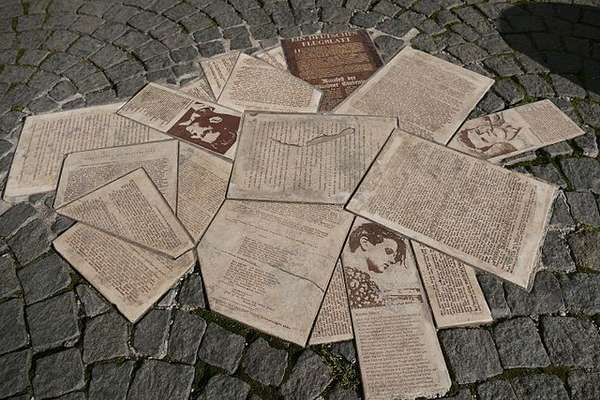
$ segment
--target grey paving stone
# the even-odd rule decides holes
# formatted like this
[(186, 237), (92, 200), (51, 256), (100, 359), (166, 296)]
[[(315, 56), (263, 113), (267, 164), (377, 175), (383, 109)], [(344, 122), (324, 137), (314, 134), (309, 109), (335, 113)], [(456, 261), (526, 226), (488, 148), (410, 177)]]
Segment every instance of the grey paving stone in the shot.
[(600, 232), (590, 231), (581, 231), (568, 235), (567, 239), (576, 263), (579, 268), (590, 269), (600, 271)]
[(25, 302), (29, 305), (54, 295), (62, 290), (66, 289), (71, 283), (71, 279), (69, 274), (70, 268), (68, 264), (54, 251), (23, 268), (18, 271), (18, 276), (22, 286)]
[(359, 400), (361, 399), (359, 395), (357, 394), (355, 390), (349, 389), (345, 389), (341, 387), (337, 386), (332, 392), (330, 392), (328, 400)]
[(574, 367), (592, 369), (597, 369), (600, 365), (600, 337), (597, 330), (591, 321), (579, 319), (574, 317), (544, 317), (541, 322), (542, 337), (553, 365), (563, 367)]
[(11, 353), (0, 356), (0, 375), (3, 379), (0, 379), (0, 397), (3, 398), (20, 393), (26, 390), (30, 383), (29, 380), (29, 373), (31, 366), (32, 355), (30, 349)]
[(586, 90), (582, 86), (577, 77), (573, 75), (566, 77), (562, 75), (554, 74), (549, 74), (552, 81), (552, 84), (556, 92), (559, 96), (564, 96), (572, 98), (584, 98), (586, 94)]
[(487, 331), (482, 329), (453, 329), (441, 331), (439, 335), (441, 343), (457, 382), (460, 384), (478, 382), (499, 374), (503, 371), (491, 334)]
[(502, 281), (491, 274), (484, 273), (480, 273), (476, 276), (481, 287), (491, 312), (494, 319), (498, 319), (507, 317), (511, 315), (510, 309), (506, 301), (505, 294)]
[(110, 312), (96, 317), (88, 321), (85, 327), (83, 343), (83, 361), (88, 364), (98, 361), (112, 359), (119, 357), (126, 357), (129, 355), (128, 340), (128, 324), (124, 318), (119, 314), (115, 312)]
[(531, 292), (529, 292), (515, 285), (508, 283), (504, 285), (507, 300), (513, 316), (521, 316), (551, 314), (560, 312), (564, 307), (562, 296), (559, 283), (557, 279), (552, 273), (545, 271), (540, 271), (536, 276)]
[(317, 354), (310, 350), (305, 350), (300, 356), (283, 385), (281, 387), (281, 392), (286, 400), (292, 400), (313, 399), (321, 394), (331, 382), (333, 377), (331, 368), (323, 362)]
[(524, 99), (524, 92), (515, 82), (510, 79), (503, 79), (501, 80), (497, 80), (494, 85), (494, 90), (505, 100), (511, 105), (518, 103)]
[(567, 183), (557, 168), (552, 164), (546, 164), (544, 165), (539, 165), (531, 166), (531, 171), (536, 177), (559, 186), (563, 189), (567, 187)]
[(477, 387), (477, 394), (481, 400), (518, 400), (514, 391), (510, 383), (504, 380), (493, 380), (491, 381), (485, 382)]
[(188, 399), (194, 377), (194, 367), (169, 363), (153, 360), (146, 360), (138, 371), (137, 371), (129, 389), (128, 400), (186, 400)]
[(162, 358), (166, 353), (167, 342), (169, 333), (171, 314), (171, 310), (155, 309), (148, 313), (135, 325), (133, 337), (133, 346), (137, 352), (145, 356), (156, 358)]
[(206, 330), (207, 323), (199, 316), (182, 311), (176, 311), (171, 329), (168, 345), (168, 358), (173, 361), (189, 364), (195, 364), (197, 359), (198, 350), (202, 339)]
[(587, 273), (577, 273), (567, 275), (561, 274), (559, 278), (565, 302), (569, 312), (575, 314), (594, 315), (600, 313), (600, 275)]
[(198, 398), (198, 400), (245, 400), (248, 396), (250, 389), (250, 385), (234, 377), (223, 375), (214, 375), (208, 382), (204, 390)]
[(593, 194), (588, 192), (566, 192), (567, 201), (572, 215), (576, 221), (582, 224), (593, 225), (600, 225), (600, 213), (597, 206), (596, 200)]
[(78, 311), (78, 306), (73, 292), (68, 292), (58, 296), (39, 302), (27, 307), (26, 312), (27, 322), (34, 351), (38, 352), (58, 347), (79, 337), (80, 333), (77, 317)]
[(277, 349), (270, 346), (264, 339), (258, 337), (248, 348), (242, 362), (242, 366), (247, 375), (256, 381), (264, 385), (279, 386), (283, 379), (287, 365), (288, 354), (285, 350)]
[(47, 251), (50, 245), (48, 231), (44, 223), (38, 219), (34, 219), (19, 230), (17, 232), (12, 238), (8, 240), (8, 244), (13, 251), (18, 261), (21, 265), (25, 265)]
[(553, 230), (562, 231), (570, 231), (575, 229), (575, 222), (572, 217), (568, 208), (566, 201), (566, 196), (562, 195), (559, 195), (554, 202), (552, 215), (549, 228)]
[(440, 400), (474, 400), (474, 398), (469, 390), (470, 389), (461, 389), (457, 394), (440, 398)]
[(600, 373), (589, 373), (577, 371), (569, 373), (567, 383), (570, 389), (571, 396), (571, 400), (583, 400), (596, 399), (600, 398), (600, 386), (598, 382), (600, 378)]
[(584, 101), (577, 105), (577, 108), (581, 115), (585, 123), (597, 128), (600, 128), (600, 105), (588, 101)]
[(243, 353), (245, 346), (245, 338), (227, 330), (214, 323), (210, 323), (203, 338), (198, 354), (199, 359), (209, 364), (223, 369), (232, 374), (236, 371)]
[(0, 354), (7, 353), (16, 350), (25, 346), (29, 343), (29, 337), (28, 335), (24, 317), (24, 306), (23, 301), (19, 298), (0, 303), (0, 336), (3, 340), (0, 340)]
[(93, 288), (86, 284), (79, 284), (75, 289), (77, 293), (78, 299), (82, 302), (86, 316), (90, 317), (94, 317), (110, 310), (110, 306), (102, 296), (98, 293)]
[(553, 231), (549, 231), (546, 235), (542, 249), (542, 263), (545, 268), (551, 271), (567, 272), (571, 272), (575, 270), (576, 266), (565, 238), (560, 232)]
[(543, 78), (538, 75), (532, 74), (526, 74), (524, 75), (517, 76), (518, 81), (525, 89), (527, 94), (532, 97), (537, 98), (544, 98), (553, 96), (554, 92), (550, 84), (547, 83)]
[(466, 43), (453, 46), (448, 48), (448, 52), (459, 59), (461, 61), (466, 64), (475, 62), (483, 60), (488, 55), (485, 51), (476, 45), (472, 43)]
[(89, 400), (102, 400), (106, 399), (117, 400), (126, 400), (127, 392), (135, 363), (132, 361), (127, 361), (122, 363), (102, 363), (96, 364), (92, 367), (89, 388)]
[(16, 273), (16, 265), (13, 258), (9, 254), (5, 254), (0, 256), (0, 299), (12, 297), (18, 293), (22, 290), (18, 279)]
[(600, 195), (600, 165), (597, 160), (586, 158), (568, 158), (560, 161), (561, 166), (563, 171), (573, 186), (575, 190), (588, 190)]
[(569, 155), (573, 154), (573, 149), (565, 142), (561, 142), (545, 147), (542, 149), (551, 157), (555, 157), (560, 156)]
[(180, 290), (178, 302), (183, 309), (192, 309), (205, 308), (205, 304), (203, 286), (201, 276), (197, 273), (191, 273), (184, 281)]
[(498, 75), (502, 77), (508, 77), (522, 74), (523, 72), (515, 60), (512, 56), (501, 55), (497, 56), (490, 57), (484, 60), (484, 65)]
[(339, 355), (349, 362), (351, 363), (355, 363), (357, 359), (356, 352), (353, 339), (348, 341), (335, 343), (331, 345), (331, 351), (334, 353)]
[(501, 362), (504, 368), (529, 368), (546, 367), (551, 363), (545, 350), (534, 322), (529, 317), (522, 317), (500, 322), (493, 330), (493, 335)]
[(19, 203), (9, 209), (0, 216), (0, 236), (8, 236), (21, 226), (24, 222), (30, 218), (35, 215), (35, 209), (28, 203)]
[(36, 399), (42, 399), (56, 397), (75, 390), (82, 389), (85, 385), (84, 369), (80, 353), (78, 349), (71, 349), (52, 354), (39, 359), (35, 362), (35, 374), (33, 378), (33, 387)]
[(535, 375), (528, 375), (516, 378), (512, 380), (512, 385), (515, 392), (521, 399), (536, 400), (544, 400), (548, 399), (559, 400), (569, 400), (568, 394), (562, 382), (557, 376), (545, 374), (539, 374)]
[(587, 157), (596, 158), (600, 154), (597, 137), (593, 129), (591, 128), (585, 128), (586, 134), (585, 134), (574, 139), (575, 144), (582, 149), (583, 155)]
[(496, 112), (503, 110), (506, 106), (504, 102), (501, 97), (500, 97), (491, 91), (487, 93), (479, 103), (478, 106), (480, 108), (488, 114)]

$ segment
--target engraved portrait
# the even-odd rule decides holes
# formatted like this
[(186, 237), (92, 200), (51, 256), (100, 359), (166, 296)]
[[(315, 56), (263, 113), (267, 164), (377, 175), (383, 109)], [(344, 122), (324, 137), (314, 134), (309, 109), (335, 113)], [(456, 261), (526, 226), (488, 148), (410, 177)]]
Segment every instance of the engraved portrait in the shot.
[(169, 134), (192, 144), (206, 148), (220, 154), (225, 154), (237, 140), (237, 132), (240, 120), (238, 116), (216, 110), (214, 106), (209, 105), (197, 102), (191, 105), (190, 107), (182, 116), (167, 132)]
[(407, 250), (406, 241), (398, 234), (376, 223), (366, 222), (355, 227), (350, 233), (347, 244), (349, 252), (345, 252), (343, 259), (350, 308), (357, 308), (376, 307), (385, 305), (383, 289), (381, 279), (385, 280), (385, 273), (394, 268), (406, 268), (404, 264)]
[(483, 158), (490, 158), (516, 151), (518, 147), (513, 143), (517, 141), (519, 134), (523, 128), (515, 126), (514, 124), (506, 120), (503, 113), (496, 113), (466, 123), (457, 134), (458, 141), (462, 144), (462, 148), (470, 153)]

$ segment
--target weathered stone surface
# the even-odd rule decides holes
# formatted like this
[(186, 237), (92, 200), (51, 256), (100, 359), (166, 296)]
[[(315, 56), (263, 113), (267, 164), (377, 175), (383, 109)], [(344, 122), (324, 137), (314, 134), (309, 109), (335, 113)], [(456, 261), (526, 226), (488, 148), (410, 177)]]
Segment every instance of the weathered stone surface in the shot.
[(22, 351), (10, 353), (0, 356), (0, 378), (0, 397), (3, 398), (23, 392), (29, 385), (29, 371), (31, 367), (31, 351), (27, 349)]
[(575, 222), (570, 213), (567, 204), (566, 200), (566, 196), (560, 194), (555, 200), (553, 207), (552, 215), (549, 228), (553, 230), (564, 231), (570, 231), (575, 229)]
[(492, 275), (487, 273), (479, 273), (477, 277), (491, 312), (494, 319), (504, 318), (511, 315), (510, 309), (506, 301), (504, 288), (503, 287), (503, 282), (499, 279)]
[(590, 269), (600, 271), (600, 232), (590, 231), (581, 231), (570, 234), (567, 239), (577, 265), (580, 268)]
[(568, 158), (560, 161), (561, 166), (563, 171), (575, 189), (575, 190), (586, 191), (591, 191), (597, 194), (600, 194), (600, 165), (597, 160), (586, 158)]
[(75, 349), (70, 349), (64, 351), (46, 356), (36, 361), (35, 370), (35, 374), (33, 380), (33, 387), (36, 399), (41, 399), (55, 397), (62, 395), (69, 392), (83, 388), (85, 384), (84, 369), (79, 350)]
[(63, 294), (29, 306), (26, 310), (27, 319), (33, 347), (36, 352), (58, 347), (79, 337), (80, 333), (77, 317), (78, 313), (78, 306), (73, 292), (68, 292)]
[(7, 242), (13, 251), (17, 259), (21, 265), (25, 265), (39, 256), (48, 250), (50, 243), (48, 231), (44, 223), (40, 219), (35, 219), (17, 231), (17, 233)]
[(594, 195), (588, 192), (565, 192), (572, 216), (573, 216), (576, 221), (582, 224), (595, 225), (600, 225), (600, 216)]
[(242, 366), (247, 375), (256, 381), (264, 385), (278, 386), (282, 382), (287, 364), (287, 351), (273, 348), (263, 339), (259, 338), (249, 346), (242, 361)]
[(210, 323), (207, 329), (203, 340), (199, 350), (198, 357), (203, 361), (209, 364), (223, 369), (231, 373), (235, 372), (242, 356), (245, 346), (245, 339), (241, 336), (228, 331), (214, 323)]
[(127, 392), (134, 366), (134, 361), (127, 361), (123, 363), (101, 363), (94, 365), (91, 371), (91, 376), (89, 388), (89, 400), (102, 400), (106, 399), (117, 400), (126, 400)]
[(449, 362), (449, 366), (454, 373), (457, 382), (461, 384), (477, 382), (502, 373), (502, 367), (491, 335), (488, 331), (481, 329), (454, 329), (442, 331), (439, 335), (441, 343)]
[(8, 236), (21, 226), (24, 222), (35, 214), (35, 209), (28, 203), (18, 203), (0, 216), (0, 236)]
[(600, 385), (598, 385), (600, 378), (600, 373), (571, 372), (568, 377), (567, 383), (570, 389), (571, 396), (571, 400), (581, 400), (596, 399), (600, 398)]
[(517, 318), (501, 322), (493, 328), (493, 335), (501, 362), (504, 368), (528, 368), (545, 367), (549, 365), (550, 361), (547, 355), (536, 327), (534, 323), (530, 318), (525, 317), (523, 318)]
[(573, 154), (573, 150), (569, 144), (565, 142), (561, 142), (545, 147), (542, 149), (551, 157), (553, 157), (569, 155)]
[(600, 367), (600, 337), (596, 328), (591, 321), (579, 319), (574, 317), (544, 317), (541, 321), (542, 337), (551, 360), (552, 364), (556, 366), (573, 367), (596, 369)]
[(545, 268), (551, 271), (570, 272), (574, 271), (576, 267), (574, 261), (571, 256), (570, 250), (564, 237), (560, 232), (553, 231), (549, 231), (546, 235), (542, 249), (542, 263)]
[(155, 358), (162, 358), (166, 353), (167, 340), (169, 335), (169, 331), (171, 314), (171, 310), (154, 309), (145, 315), (135, 326), (133, 338), (133, 345), (136, 351), (143, 355)]
[(198, 400), (245, 400), (248, 396), (250, 389), (250, 385), (234, 377), (223, 375), (216, 375), (209, 380), (202, 394), (198, 398)]
[(99, 315), (110, 310), (110, 306), (100, 294), (96, 292), (93, 288), (86, 284), (80, 284), (76, 286), (76, 291), (79, 298), (83, 305), (86, 316), (91, 317)]
[(300, 356), (293, 368), (285, 383), (281, 387), (281, 392), (286, 400), (296, 400), (313, 399), (322, 393), (325, 388), (330, 384), (333, 378), (331, 368), (325, 364), (317, 354), (310, 350), (305, 350)]
[(537, 177), (550, 183), (556, 184), (557, 185), (564, 189), (567, 187), (567, 183), (560, 173), (558, 169), (552, 164), (545, 164), (547, 165), (532, 166), (531, 169), (532, 173)]
[(471, 393), (468, 389), (462, 389), (464, 390), (460, 390), (457, 394), (440, 398), (440, 400), (474, 400), (474, 398)]
[(71, 281), (69, 273), (70, 267), (57, 253), (51, 252), (50, 254), (38, 260), (19, 270), (18, 274), (23, 290), (24, 297), (26, 304), (31, 304), (47, 298), (65, 289), (70, 285)]
[(331, 348), (332, 352), (333, 352), (341, 356), (349, 362), (351, 363), (355, 363), (357, 359), (356, 356), (356, 351), (353, 339), (348, 341), (340, 342), (332, 344)]
[(528, 375), (516, 378), (512, 380), (512, 385), (515, 392), (520, 399), (537, 400), (545, 400), (549, 399), (558, 400), (569, 400), (568, 394), (560, 379), (557, 376), (544, 374), (540, 374), (536, 375)]
[(509, 283), (505, 284), (506, 298), (513, 316), (539, 315), (557, 313), (564, 308), (562, 296), (559, 283), (556, 277), (551, 272), (541, 271), (536, 276), (531, 292), (528, 292), (522, 288)]
[(205, 308), (204, 292), (203, 289), (202, 280), (199, 274), (193, 273), (188, 276), (184, 281), (181, 288), (179, 295), (179, 303), (182, 307), (186, 309), (190, 309)]
[(574, 139), (575, 144), (582, 149), (583, 155), (587, 157), (596, 158), (600, 153), (597, 137), (593, 129), (588, 127), (589, 128), (585, 128), (586, 132), (583, 136), (580, 136)]
[(482, 384), (477, 387), (477, 394), (481, 400), (518, 400), (514, 391), (510, 383), (504, 380), (492, 380), (494, 381), (489, 381)]
[(146, 360), (141, 367), (136, 373), (130, 388), (127, 400), (187, 400), (194, 377), (194, 367), (168, 363), (154, 360)]
[(84, 333), (83, 346), (83, 358), (86, 364), (102, 360), (106, 360), (129, 355), (129, 350), (127, 342), (128, 338), (128, 322), (120, 315), (115, 312), (111, 312), (95, 317), (87, 322)]
[(168, 345), (168, 357), (170, 360), (194, 365), (196, 361), (199, 346), (206, 330), (207, 323), (199, 316), (182, 311), (176, 311), (170, 334)]
[(595, 315), (600, 313), (600, 275), (587, 273), (577, 273), (573, 274), (560, 276), (560, 283), (568, 312), (575, 314)]
[(16, 265), (13, 258), (9, 254), (5, 254), (0, 256), (0, 299), (11, 297), (15, 295), (21, 291), (21, 287), (18, 279), (16, 273)]
[(329, 400), (360, 400), (360, 397), (356, 391), (351, 389), (345, 389), (341, 387), (337, 386), (329, 395)]
[(25, 346), (29, 343), (29, 339), (25, 323), (24, 314), (24, 306), (23, 301), (19, 298), (0, 303), (0, 339), (0, 354), (11, 352)]

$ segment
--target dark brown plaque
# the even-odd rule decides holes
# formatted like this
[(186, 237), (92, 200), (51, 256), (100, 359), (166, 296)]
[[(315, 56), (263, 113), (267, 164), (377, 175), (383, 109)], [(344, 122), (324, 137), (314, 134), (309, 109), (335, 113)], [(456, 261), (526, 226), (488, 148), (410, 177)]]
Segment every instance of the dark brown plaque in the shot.
[(289, 70), (294, 75), (308, 82), (324, 92), (319, 111), (330, 111), (372, 75), (382, 64), (381, 59), (374, 46), (368, 33), (363, 30), (352, 31), (326, 34), (319, 34), (281, 40), (282, 46)]

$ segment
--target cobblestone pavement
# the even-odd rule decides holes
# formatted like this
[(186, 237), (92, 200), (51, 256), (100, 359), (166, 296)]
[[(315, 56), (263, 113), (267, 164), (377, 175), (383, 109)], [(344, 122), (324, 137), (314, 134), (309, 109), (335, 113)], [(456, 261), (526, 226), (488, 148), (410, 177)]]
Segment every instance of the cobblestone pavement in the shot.
[[(600, 8), (599, 0), (581, 1), (582, 5), (559, 5), (447, 0), (55, 0), (0, 0), (0, 184), (3, 188), (24, 117), (32, 114), (106, 103), (130, 96), (147, 82), (164, 79), (180, 83), (197, 75), (190, 61), (199, 55), (208, 57), (229, 49), (250, 49), (275, 43), (276, 38), (324, 31), (331, 32), (356, 27), (373, 28), (382, 33), (374, 42), (387, 60), (402, 44), (398, 38), (414, 26), (422, 33), (413, 41), (413, 46), (497, 79), (495, 85), (472, 114), (479, 115), (548, 97), (588, 132), (584, 137), (521, 156), (511, 168), (561, 185), (566, 195), (558, 200), (542, 255), (548, 270), (539, 274), (531, 294), (484, 274), (479, 277), (497, 322), (484, 328), (444, 330), (438, 334), (454, 382), (449, 399), (511, 400), (524, 399), (592, 400), (600, 398), (600, 318), (600, 215), (597, 203), (600, 187), (597, 137), (600, 125)], [(129, 324), (50, 248), (50, 241), (72, 224), (51, 212), (52, 194), (32, 196), (27, 202), (0, 208), (0, 399), (59, 398), (65, 400), (218, 399), (222, 400), (323, 399), (333, 400), (361, 398), (358, 369), (353, 342), (302, 349), (263, 335), (206, 311), (198, 269), (171, 292), (137, 325)]]

